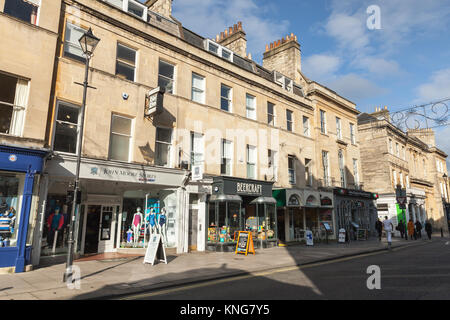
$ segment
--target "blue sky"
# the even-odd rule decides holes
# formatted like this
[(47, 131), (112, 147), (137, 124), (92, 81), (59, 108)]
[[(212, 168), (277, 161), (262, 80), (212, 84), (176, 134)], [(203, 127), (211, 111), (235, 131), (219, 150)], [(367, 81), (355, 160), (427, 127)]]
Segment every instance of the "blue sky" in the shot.
[[(376, 106), (387, 106), (392, 111), (435, 100), (450, 97), (450, 0), (388, 0), (384, 1), (364, 0), (318, 0), (314, 1), (286, 0), (277, 1), (265, 0), (174, 0), (173, 5), (173, 15), (186, 27), (203, 36), (211, 38), (239, 21), (243, 22), (243, 28), (247, 35), (248, 50), (256, 61), (262, 65), (262, 54), (266, 45), (292, 32), (298, 36), (302, 53), (302, 70), (307, 77), (325, 85), (357, 104), (357, 108), (362, 112), (372, 112)], [(450, 126), (444, 126), (436, 129), (438, 145), (450, 155)], [(380, 10), (380, 29), (369, 29), (366, 21), (372, 17), (374, 12), (367, 13), (367, 8), (375, 4)]]

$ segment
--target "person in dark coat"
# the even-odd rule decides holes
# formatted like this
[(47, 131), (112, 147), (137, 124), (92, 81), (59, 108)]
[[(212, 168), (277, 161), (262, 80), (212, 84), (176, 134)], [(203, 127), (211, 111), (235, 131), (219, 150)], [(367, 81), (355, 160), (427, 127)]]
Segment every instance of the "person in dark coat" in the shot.
[(425, 224), (425, 230), (428, 236), (428, 239), (431, 240), (432, 228), (432, 226), (430, 222), (428, 220)]
[[(401, 219), (398, 224), (398, 229), (397, 229), (401, 234), (401, 238), (403, 239), (405, 235), (405, 225)], [(406, 238), (407, 240), (407, 237)]]
[(418, 238), (422, 238), (421, 237), (422, 224), (417, 220), (415, 224), (416, 233)]
[(379, 218), (378, 218), (375, 224), (375, 229), (376, 229), (378, 233), (379, 241), (381, 241), (382, 229), (382, 223)]

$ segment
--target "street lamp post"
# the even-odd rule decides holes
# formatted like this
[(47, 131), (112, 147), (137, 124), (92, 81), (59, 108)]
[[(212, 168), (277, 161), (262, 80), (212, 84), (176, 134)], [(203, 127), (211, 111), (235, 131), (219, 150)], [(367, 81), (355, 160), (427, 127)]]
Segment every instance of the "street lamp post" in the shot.
[(74, 249), (74, 235), (73, 235), (75, 215), (77, 203), (79, 201), (78, 197), (78, 193), (80, 189), (80, 181), (79, 177), (80, 173), (81, 158), (84, 123), (86, 100), (88, 85), (89, 62), (100, 39), (93, 35), (91, 27), (87, 32), (80, 37), (79, 42), (86, 58), (85, 69), (85, 78), (83, 84), (83, 97), (81, 111), (81, 120), (78, 133), (77, 158), (74, 192), (71, 213), (69, 223), (69, 231), (68, 250), (66, 266), (63, 281), (67, 281), (72, 282), (72, 274), (73, 276), (72, 268)]

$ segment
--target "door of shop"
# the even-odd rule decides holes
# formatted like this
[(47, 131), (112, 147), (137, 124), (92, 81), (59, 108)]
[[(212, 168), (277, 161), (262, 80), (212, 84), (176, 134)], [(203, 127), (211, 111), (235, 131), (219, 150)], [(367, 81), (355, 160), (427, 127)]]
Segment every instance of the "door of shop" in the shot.
[(86, 221), (84, 235), (84, 250), (81, 252), (85, 254), (111, 252), (115, 250), (114, 242), (117, 231), (117, 214), (120, 210), (120, 206), (102, 205), (86, 205), (87, 208), (85, 218)]
[(197, 249), (197, 235), (198, 215), (198, 209), (193, 209), (193, 208), (189, 210), (189, 251), (196, 251)]

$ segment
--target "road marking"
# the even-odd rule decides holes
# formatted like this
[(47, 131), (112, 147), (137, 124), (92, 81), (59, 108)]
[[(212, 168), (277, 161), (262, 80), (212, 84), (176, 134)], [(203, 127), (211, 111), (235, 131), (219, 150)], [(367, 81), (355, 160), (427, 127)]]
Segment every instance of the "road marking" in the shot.
[[(201, 283), (184, 285), (181, 284), (179, 287), (157, 290), (149, 293), (134, 294), (124, 297), (118, 298), (118, 300), (132, 300), (162, 295), (182, 291), (204, 287), (229, 282), (248, 279), (248, 278), (271, 275), (273, 274), (298, 270), (345, 261), (376, 255), (389, 253), (389, 251), (384, 250), (380, 251), (374, 252), (336, 259), (321, 262), (313, 263), (306, 265), (294, 266), (277, 268), (266, 271), (250, 272), (249, 274), (237, 276), (232, 276), (228, 278), (206, 281)], [(397, 248), (393, 248), (392, 251), (397, 251), (406, 248), (420, 246), (418, 245), (406, 245)], [(428, 243), (424, 243), (423, 245)]]

